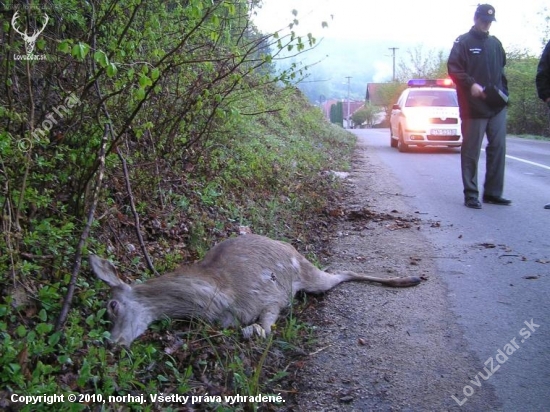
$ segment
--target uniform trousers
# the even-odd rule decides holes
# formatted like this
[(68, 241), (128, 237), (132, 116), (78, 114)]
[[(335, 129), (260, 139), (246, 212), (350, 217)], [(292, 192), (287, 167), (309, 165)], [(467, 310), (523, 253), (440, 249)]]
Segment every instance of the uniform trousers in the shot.
[(463, 140), (461, 152), (461, 168), (465, 199), (472, 197), (479, 198), (478, 179), (478, 165), (484, 136), (487, 136), (488, 143), (486, 149), (486, 172), (484, 186), (484, 195), (490, 196), (501, 197), (503, 192), (506, 149), (506, 120), (507, 110), (505, 106), (500, 112), (489, 118), (466, 118), (462, 119), (462, 130)]

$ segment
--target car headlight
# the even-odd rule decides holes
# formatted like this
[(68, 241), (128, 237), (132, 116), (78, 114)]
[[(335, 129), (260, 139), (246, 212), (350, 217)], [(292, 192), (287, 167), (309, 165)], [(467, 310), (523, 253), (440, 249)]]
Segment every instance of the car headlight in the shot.
[(429, 124), (428, 118), (424, 115), (420, 114), (410, 114), (406, 116), (406, 129), (409, 131), (424, 131), (428, 128)]

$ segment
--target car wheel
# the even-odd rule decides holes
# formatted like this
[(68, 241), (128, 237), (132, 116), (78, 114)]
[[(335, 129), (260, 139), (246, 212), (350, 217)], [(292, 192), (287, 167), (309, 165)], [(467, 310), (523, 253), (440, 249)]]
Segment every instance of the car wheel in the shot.
[(409, 147), (408, 145), (404, 143), (403, 133), (401, 128), (399, 128), (398, 138), (399, 136), (399, 138), (397, 142), (397, 147), (400, 153), (401, 152), (407, 152)]
[(393, 138), (393, 133), (391, 127), (390, 130), (390, 145), (392, 148), (396, 148), (398, 144), (396, 139)]

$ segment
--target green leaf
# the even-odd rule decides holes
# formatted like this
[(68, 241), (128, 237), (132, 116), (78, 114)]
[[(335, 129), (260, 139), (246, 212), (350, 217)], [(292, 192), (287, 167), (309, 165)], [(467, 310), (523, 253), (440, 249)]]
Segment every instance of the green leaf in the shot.
[(83, 387), (91, 376), (91, 368), (89, 363), (87, 359), (84, 359), (83, 363), (80, 370), (79, 376), (77, 379), (77, 384), (82, 387)]
[(45, 309), (41, 309), (38, 315), (40, 319), (42, 322), (46, 322), (47, 320), (47, 311), (46, 313)]
[(53, 325), (52, 324), (44, 323), (38, 323), (40, 324), (36, 325), (35, 329), (38, 334), (43, 334), (48, 333), (53, 329)]
[(230, 15), (235, 15), (236, 11), (236, 9), (235, 5), (231, 2), (225, 2), (226, 7)]
[(111, 62), (107, 66), (107, 75), (110, 77), (112, 77), (116, 75), (118, 70), (115, 64)]
[(33, 330), (31, 330), (28, 334), (26, 340), (27, 338), (27, 342), (31, 343), (35, 341), (36, 339), (36, 332)]
[(73, 47), (71, 51), (72, 56), (80, 60), (84, 59), (88, 53), (90, 49), (90, 46), (84, 43), (80, 42), (74, 46)]
[(60, 355), (58, 358), (58, 362), (62, 364), (66, 363), (71, 364), (72, 364), (72, 360), (69, 355)]
[(19, 337), (23, 337), (25, 336), (27, 332), (25, 326), (21, 325), (19, 325), (16, 329), (16, 333)]
[(44, 50), (46, 46), (46, 41), (42, 38), (36, 42), (36, 46), (38, 50)]
[(94, 54), (94, 59), (102, 68), (106, 68), (109, 64), (109, 60), (107, 55), (102, 51), (96, 51)]
[(142, 88), (144, 88), (153, 84), (152, 80), (147, 76), (143, 74), (142, 74), (139, 79), (139, 83)]
[(151, 72), (151, 77), (153, 81), (155, 81), (159, 78), (160, 74), (160, 70), (158, 68), (154, 68)]
[(21, 370), (21, 366), (19, 364), (11, 363), (10, 362), (9, 366), (13, 373), (16, 373), (20, 371)]
[(71, 41), (69, 40), (63, 40), (58, 46), (58, 50), (63, 53), (67, 53), (67, 54), (71, 52)]
[(145, 98), (146, 94), (145, 90), (142, 88), (137, 88), (134, 93), (135, 97), (139, 100), (143, 100)]
[(57, 332), (56, 332), (49, 337), (48, 342), (49, 345), (52, 346), (58, 343), (60, 339), (61, 335), (61, 332), (59, 331)]

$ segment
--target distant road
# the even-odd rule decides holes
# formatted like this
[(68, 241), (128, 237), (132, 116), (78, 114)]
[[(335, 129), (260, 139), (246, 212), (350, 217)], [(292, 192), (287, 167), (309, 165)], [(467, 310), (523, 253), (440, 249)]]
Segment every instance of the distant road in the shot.
[[(484, 204), (482, 210), (469, 209), (464, 206), (460, 173), (460, 150), (443, 148), (412, 149), (409, 153), (400, 153), (390, 146), (389, 129), (352, 130), (361, 139), (367, 142), (374, 154), (380, 158), (387, 167), (385, 172), (398, 176), (399, 187), (388, 187), (386, 192), (401, 194), (411, 210), (401, 212), (416, 214), (425, 221), (433, 221), (434, 225), (424, 233), (437, 251), (436, 262), (440, 274), (448, 286), (448, 299), (457, 317), (472, 351), (480, 358), (479, 371), (483, 373), (486, 361), (491, 358), (499, 368), (484, 384), (494, 385), (505, 411), (550, 411), (550, 210), (543, 210), (543, 205), (550, 202), (550, 143), (509, 137), (508, 142), (508, 153), (504, 196), (513, 200), (512, 206), (507, 207)], [(485, 152), (481, 153), (479, 182), (482, 189), (485, 172)], [(505, 357), (500, 355), (501, 364), (496, 362), (499, 350), (511, 352)], [(414, 245), (403, 245), (406, 251), (414, 250)]]

